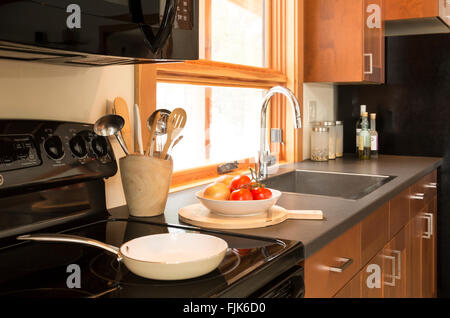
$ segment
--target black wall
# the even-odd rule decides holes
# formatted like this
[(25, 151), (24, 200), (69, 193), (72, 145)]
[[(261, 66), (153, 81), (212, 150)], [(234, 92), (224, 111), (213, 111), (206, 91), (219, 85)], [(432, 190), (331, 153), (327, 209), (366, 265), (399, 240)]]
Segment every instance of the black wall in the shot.
[(344, 152), (355, 152), (355, 124), (359, 114), (359, 105), (366, 104), (370, 113), (377, 112), (377, 130), (380, 136), (380, 154), (444, 157), (444, 164), (438, 172), (438, 255), (438, 293), (440, 297), (450, 297), (450, 150), (450, 35), (423, 35), (386, 38), (386, 85), (362, 85), (338, 86), (338, 120), (344, 120)]

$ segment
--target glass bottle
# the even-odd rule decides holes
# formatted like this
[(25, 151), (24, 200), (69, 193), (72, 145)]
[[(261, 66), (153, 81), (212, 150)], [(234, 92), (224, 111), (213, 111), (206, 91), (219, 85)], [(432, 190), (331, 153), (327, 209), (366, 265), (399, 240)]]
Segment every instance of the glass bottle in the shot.
[(313, 127), (311, 135), (311, 161), (328, 161), (329, 157), (329, 128), (323, 127)]
[(368, 114), (367, 112), (363, 112), (362, 116), (361, 127), (362, 127), (359, 133), (358, 137), (358, 158), (361, 160), (370, 160), (371, 142), (369, 128), (368, 118)]
[(344, 157), (343, 156), (343, 122), (341, 121), (336, 121), (336, 158)]
[(378, 134), (376, 130), (376, 113), (371, 113), (370, 116), (370, 126), (371, 146), (371, 158), (378, 158)]
[(335, 128), (336, 126), (335, 121), (325, 121), (321, 123), (321, 126), (328, 128), (329, 128), (329, 156), (328, 154), (329, 160), (333, 160), (336, 159), (336, 132)]
[(359, 137), (358, 137), (360, 132), (362, 128), (361, 123), (362, 125), (362, 114), (367, 111), (366, 110), (367, 106), (365, 105), (361, 105), (360, 108), (360, 117), (357, 122), (356, 125), (356, 152), (358, 155), (359, 143)]

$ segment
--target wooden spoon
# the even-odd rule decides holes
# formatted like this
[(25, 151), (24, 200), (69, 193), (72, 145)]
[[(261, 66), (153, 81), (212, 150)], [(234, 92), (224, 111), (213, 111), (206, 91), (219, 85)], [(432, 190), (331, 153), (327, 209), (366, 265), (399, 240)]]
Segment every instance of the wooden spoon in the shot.
[(114, 104), (115, 114), (120, 115), (125, 121), (125, 123), (121, 131), (122, 136), (126, 146), (129, 150), (133, 149), (132, 134), (132, 132), (130, 124), (130, 120), (129, 111), (126, 101), (121, 97), (116, 97), (114, 101)]
[(167, 128), (167, 139), (163, 150), (160, 157), (161, 158), (165, 159), (170, 146), (173, 142), (179, 135), (184, 127), (186, 123), (187, 116), (185, 110), (181, 108), (177, 108), (173, 110), (168, 119)]

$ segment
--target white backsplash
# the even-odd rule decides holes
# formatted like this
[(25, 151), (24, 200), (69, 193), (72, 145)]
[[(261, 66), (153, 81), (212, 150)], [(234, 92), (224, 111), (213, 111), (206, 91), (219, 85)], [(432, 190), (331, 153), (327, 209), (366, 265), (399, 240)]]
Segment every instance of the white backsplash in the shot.
[[(312, 122), (315, 121), (336, 120), (337, 106), (337, 88), (335, 85), (326, 83), (304, 83), (303, 88), (303, 103), (304, 101), (303, 110), (303, 122), (304, 126), (303, 133), (303, 159), (310, 159), (310, 141)], [(315, 101), (316, 107), (315, 115), (310, 113), (310, 103)]]
[[(130, 109), (134, 102), (134, 66), (82, 67), (61, 66), (37, 63), (10, 61), (0, 61), (0, 119), (40, 119), (70, 121), (92, 123), (106, 112), (106, 104), (109, 99), (110, 103), (117, 96), (122, 96), (127, 102)], [(106, 192), (107, 206), (110, 208), (123, 205), (125, 202), (119, 173), (106, 181)], [(123, 156), (122, 152), (116, 141), (112, 140), (114, 151), (117, 157)]]

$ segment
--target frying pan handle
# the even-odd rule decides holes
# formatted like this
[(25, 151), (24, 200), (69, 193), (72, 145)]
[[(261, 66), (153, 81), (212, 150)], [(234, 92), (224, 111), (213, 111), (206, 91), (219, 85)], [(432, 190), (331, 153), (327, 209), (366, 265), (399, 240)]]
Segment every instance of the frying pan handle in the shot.
[(62, 234), (30, 234), (26, 235), (18, 236), (16, 240), (44, 241), (42, 242), (57, 242), (74, 243), (87, 245), (97, 247), (105, 250), (116, 255), (119, 261), (122, 259), (119, 248), (115, 246), (110, 245), (100, 241), (89, 238), (79, 236)]

